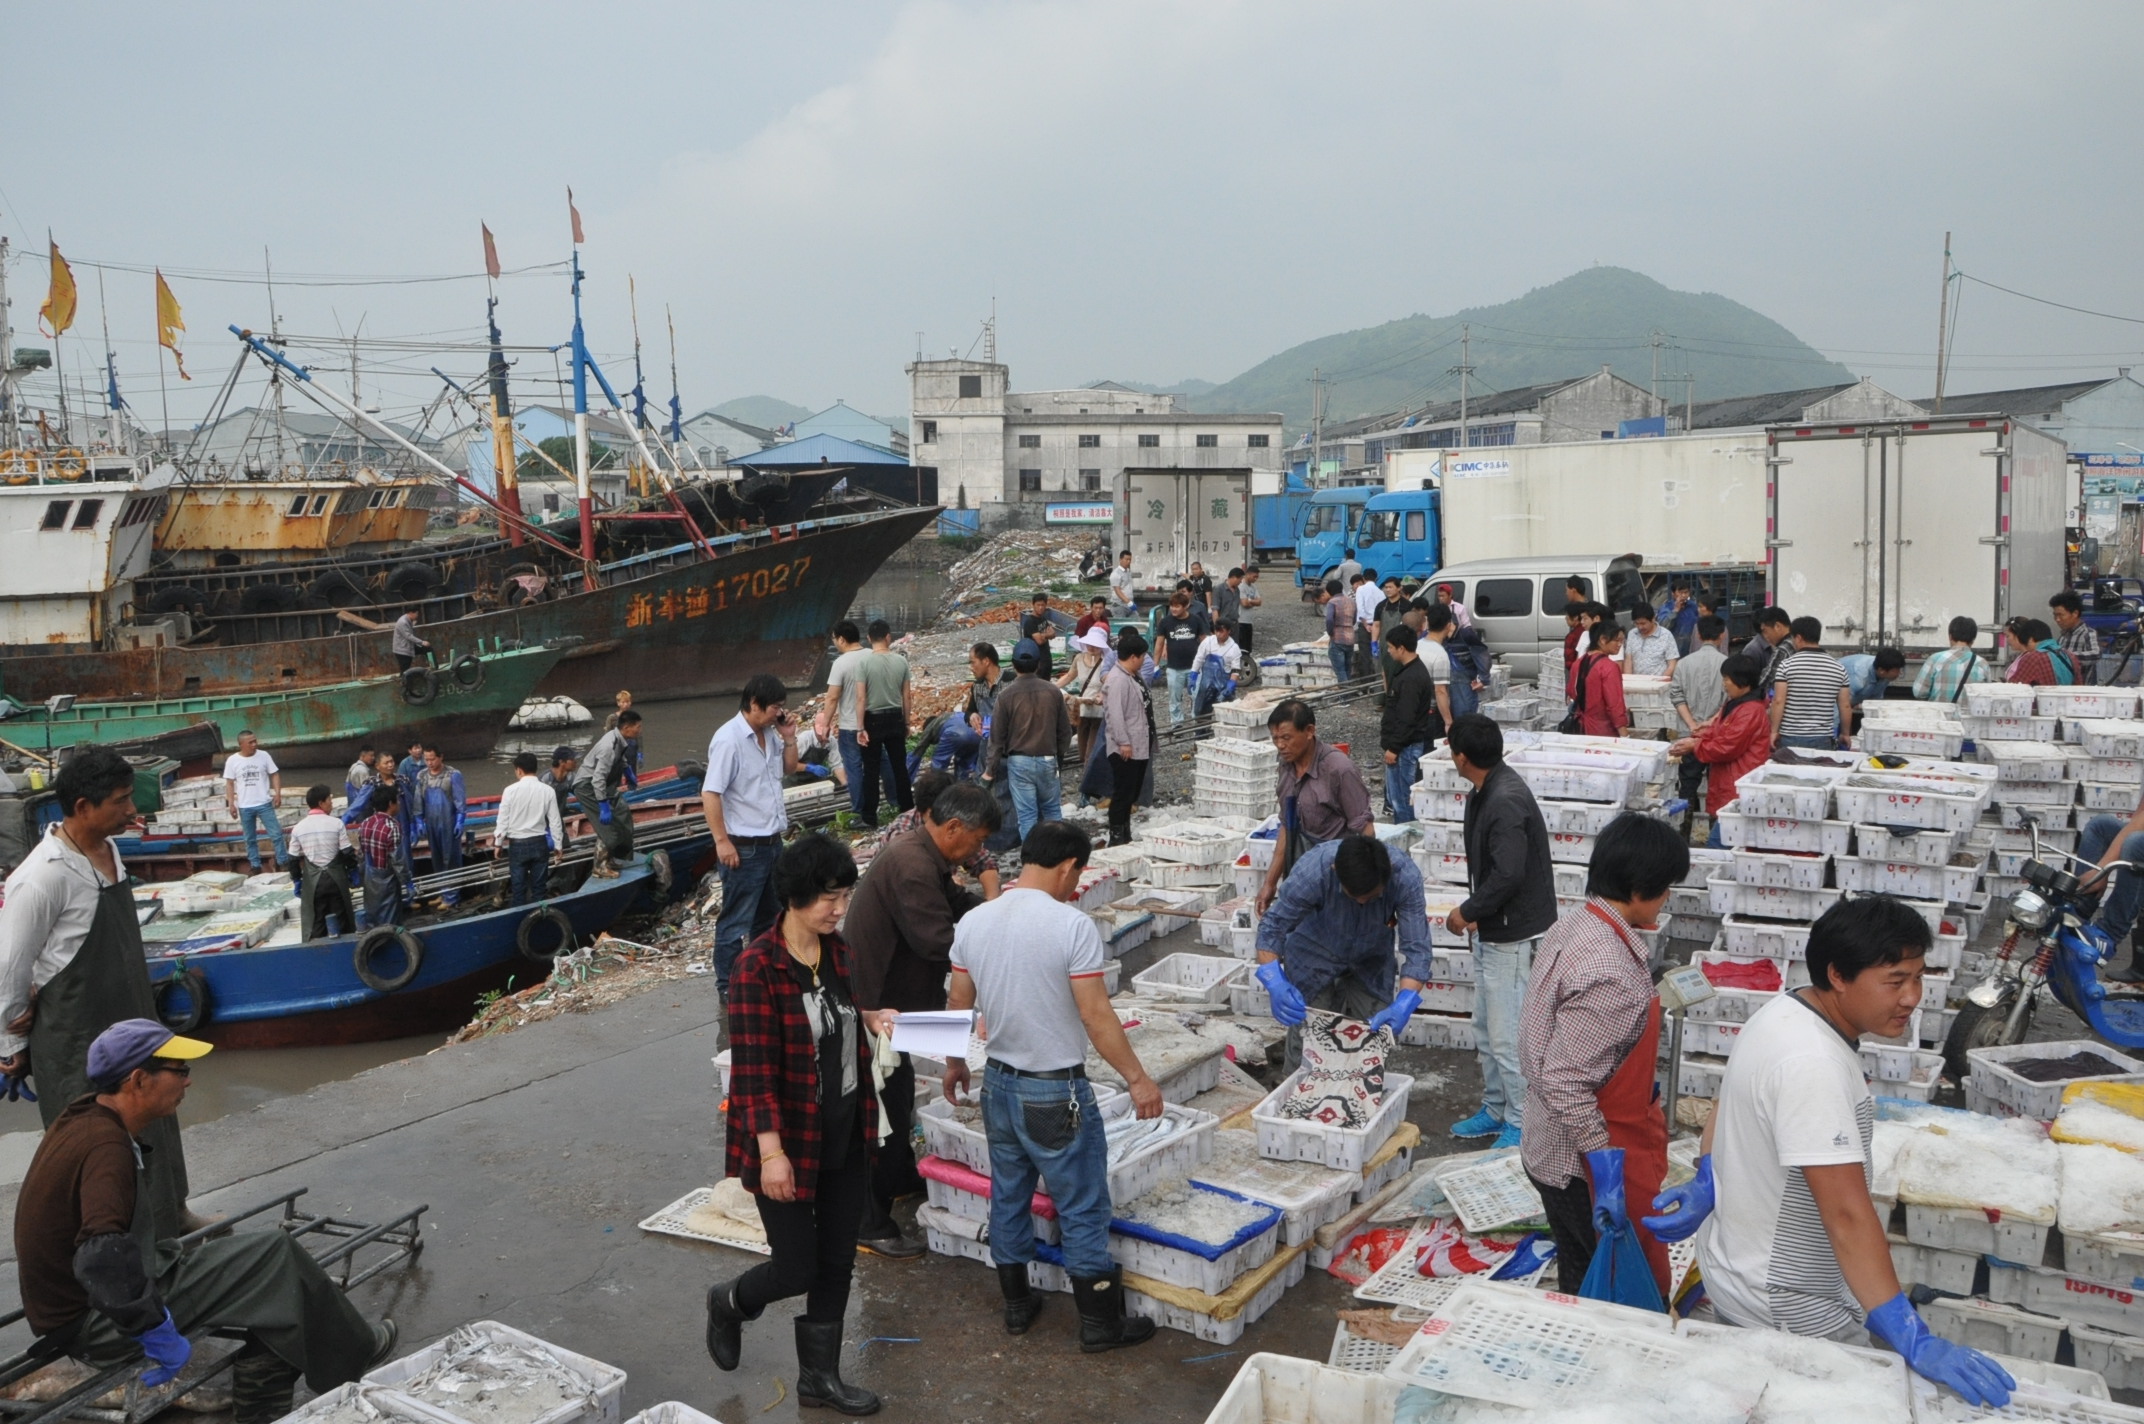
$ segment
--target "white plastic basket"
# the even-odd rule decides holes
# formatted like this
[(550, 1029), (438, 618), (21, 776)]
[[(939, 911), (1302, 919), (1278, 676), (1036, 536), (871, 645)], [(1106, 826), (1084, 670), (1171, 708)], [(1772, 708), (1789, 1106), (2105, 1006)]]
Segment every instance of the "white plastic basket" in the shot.
[(1410, 1076), (1387, 1070), (1384, 1077), (1384, 1097), (1368, 1123), (1362, 1128), (1335, 1127), (1282, 1116), (1280, 1107), (1303, 1074), (1300, 1070), (1288, 1077), (1253, 1110), (1253, 1122), (1258, 1135), (1261, 1155), (1283, 1161), (1294, 1160), (1318, 1162), (1337, 1170), (1359, 1172), (1406, 1116), (1407, 1103), (1414, 1081)]
[(2053, 742), (1997, 741), (1978, 747), (1980, 760), (1996, 765), (2001, 781), (2062, 781), (2066, 776), (2069, 760), (2061, 746)]
[(2031, 1263), (1990, 1262), (1988, 1298), (2040, 1315), (2059, 1316), (2067, 1322), (2084, 1324), (2132, 1335), (2144, 1335), (2144, 1297), (2129, 1289), (2105, 1285)]
[[(1186, 1124), (1185, 1131), (1137, 1150), (1107, 1171), (1112, 1202), (1126, 1202), (1148, 1193), (1164, 1181), (1189, 1175), (1210, 1156), (1212, 1137), (1220, 1121), (1212, 1114), (1172, 1101), (1164, 1101), (1163, 1115)], [(1098, 1107), (1105, 1121), (1123, 1117), (1135, 1111), (1129, 1094), (1116, 1093)], [(1208, 1089), (1218, 1082), (1218, 1070), (1208, 1084)]]
[[(1407, 1385), (1535, 1410), (1548, 1417), (1586, 1397), (1598, 1372), (1611, 1357), (1635, 1357), (1653, 1371), (1671, 1375), (1690, 1355), (1691, 1348), (1671, 1336), (1667, 1316), (1586, 1302), (1556, 1293), (1532, 1291), (1469, 1279), (1438, 1304), (1430, 1318), (1387, 1367), (1386, 1376)], [(1753, 1383), (1748, 1403), (1753, 1409), (1759, 1391)]]
[(1380, 1375), (1385, 1367), (1397, 1353), (1399, 1347), (1358, 1335), (1350, 1331), (1345, 1320), (1336, 1323), (1335, 1337), (1326, 1362), (1329, 1368), (1355, 1372), (1367, 1375)]
[(1156, 997), (1173, 999), (1217, 1008), (1228, 1003), (1232, 986), (1248, 973), (1247, 964), (1236, 958), (1179, 951), (1164, 957), (1145, 970), (1133, 976), (1131, 982), (1136, 992)]
[(2072, 1323), (2069, 1332), (2078, 1366), (2101, 1375), (2108, 1388), (2128, 1390), (2144, 1389), (2144, 1340), (2080, 1323)]
[(1744, 815), (1783, 819), (1824, 820), (1830, 813), (1832, 788), (1846, 775), (1846, 768), (1804, 765), (1788, 766), (1767, 762), (1746, 773), (1737, 783), (1737, 804)]
[(1551, 833), (1578, 836), (1595, 836), (1621, 812), (1622, 807), (1592, 802), (1544, 800), (1536, 800), (1547, 828)]
[(2089, 812), (2123, 813), (2135, 809), (2141, 799), (2138, 786), (2134, 784), (2086, 781), (2079, 783), (2081, 808)]
[[(2036, 1315), (1988, 1300), (1939, 1297), (1929, 1301), (1920, 1309), (1932, 1332), (1949, 1340), (1985, 1352), (2053, 1363), (2066, 1323), (2062, 1318)], [(1983, 1417), (1979, 1411), (1926, 1413), (1917, 1391), (1915, 1419), (1967, 1419)], [(2021, 1416), (2028, 1419), (2061, 1420), (2065, 1416), (2032, 1411)], [(2109, 1415), (2083, 1415), (2070, 1418), (2105, 1418)]]
[(2088, 756), (2099, 758), (2117, 758), (2132, 759), (2144, 757), (2144, 720), (2122, 719), (2081, 719), (2081, 744)]
[(1196, 743), (1198, 764), (1244, 768), (1270, 774), (1277, 772), (1278, 750), (1269, 739), (1218, 735)]
[(2035, 692), (2033, 686), (2000, 682), (1965, 684), (1960, 701), (1966, 714), (1977, 717), (2021, 718), (2033, 715)]
[(1855, 736), (1854, 744), (1857, 749), (1874, 754), (1913, 754), (1953, 759), (1961, 751), (1965, 736), (1962, 723), (1952, 722), (1921, 725), (1896, 724), (1888, 725), (1867, 725)]
[(1420, 991), (1420, 1009), (1426, 1012), (1458, 1014), (1470, 1014), (1474, 1008), (1476, 996), (1476, 984), (1471, 979), (1463, 981), (1426, 981)]
[[(1716, 1342), (1735, 1351), (1762, 1357), (1778, 1369), (1804, 1378), (1826, 1380), (1837, 1378), (1838, 1362), (1809, 1360), (1812, 1342), (1780, 1332), (1760, 1328), (1744, 1329), (1712, 1321), (1682, 1320), (1675, 1329), (1678, 1337), (1700, 1345)], [(1903, 1359), (1891, 1351), (1835, 1345), (1831, 1347), (1866, 1369), (1855, 1373), (1856, 1382), (1866, 1380), (1866, 1389), (1896, 1409), (1893, 1417), (1903, 1419), (1909, 1411), (1909, 1372)], [(1756, 1417), (1785, 1421), (1794, 1415), (1760, 1409)]]
[(2137, 715), (2140, 695), (2137, 689), (2095, 685), (2043, 686), (2035, 688), (2035, 709), (2038, 714), (2068, 719), (2130, 719)]
[(1649, 777), (1645, 765), (1637, 760), (1608, 757), (1574, 757), (1559, 749), (1541, 748), (1516, 752), (1506, 759), (1538, 798), (1600, 802), (1622, 807), (1641, 797)]
[(1151, 829), (1141, 836), (1152, 857), (1185, 864), (1204, 865), (1224, 865), (1234, 860), (1242, 842), (1241, 835), (1204, 822), (1186, 821)]
[(1126, 1313), (1152, 1318), (1158, 1326), (1188, 1334), (1201, 1341), (1230, 1346), (1241, 1338), (1248, 1326), (1260, 1319), (1278, 1303), (1287, 1290), (1302, 1281), (1307, 1267), (1307, 1251), (1292, 1251), (1270, 1279), (1233, 1318), (1223, 1320), (1208, 1312), (1193, 1310), (1148, 1296), (1127, 1283), (1125, 1294)]
[(1149, 865), (1147, 883), (1159, 889), (1215, 889), (1232, 884), (1233, 870), (1229, 865), (1199, 865), (1156, 860)]
[[(618, 1424), (626, 1372), (495, 1321), (481, 1320), (459, 1327), (435, 1343), (380, 1366), (363, 1377), (362, 1384), (383, 1386), (408, 1393), (411, 1385), (447, 1357), (473, 1345), (486, 1342), (513, 1346), (547, 1355), (586, 1385), (587, 1397), (561, 1405), (537, 1417), (531, 1424), (571, 1424), (582, 1419)], [(420, 1397), (413, 1402), (446, 1419), (462, 1419), (451, 1408)]]
[[(1926, 900), (1957, 900), (1973, 894), (1984, 868), (1983, 860), (1971, 859), (1965, 864), (1952, 863), (1939, 866), (1842, 856), (1834, 861), (1838, 888), (1855, 893), (1886, 894)], [(1961, 851), (1954, 861), (1967, 855)]]
[(1834, 796), (1840, 818), (1855, 823), (1962, 831), (1972, 828), (1987, 797), (1984, 792), (1945, 790), (1946, 784), (1929, 780), (1868, 774), (1852, 778), (1836, 787)]
[[(1895, 828), (1877, 825), (1855, 825), (1853, 854), (1886, 861), (1931, 866), (1946, 865), (1959, 847), (1962, 837), (1960, 833), (1948, 830)], [(1848, 854), (1843, 848), (1838, 854)]]
[(1787, 889), (1743, 884), (1732, 879), (1715, 877), (1709, 884), (1713, 912), (1721, 916), (1758, 916), (1776, 919), (1814, 921), (1840, 900), (1842, 892), (1836, 889)]
[(1253, 1162), (1233, 1162), (1224, 1168), (1211, 1163), (1190, 1172), (1193, 1183), (1204, 1183), (1271, 1206), (1283, 1213), (1280, 1246), (1289, 1248), (1310, 1241), (1318, 1229), (1348, 1214), (1362, 1179), (1359, 1174), (1329, 1169), (1310, 1163), (1287, 1163), (1261, 1158)]
[(1515, 1151), (1438, 1172), (1433, 1178), (1454, 1208), (1465, 1231), (1477, 1235), (1520, 1222), (1541, 1219), (1546, 1208)]
[(1850, 828), (1844, 821), (1758, 816), (1744, 813), (1739, 800), (1722, 807), (1714, 818), (1720, 826), (1722, 843), (1734, 850), (1789, 852), (1841, 855), (1849, 850)]
[[(2064, 1089), (2077, 1082), (2144, 1082), (2144, 1064), (2096, 1040), (2066, 1040), (1997, 1047), (1971, 1048), (1967, 1053), (1969, 1079), (1994, 1115), (2030, 1117), (2048, 1123), (2059, 1113)], [(2118, 1066), (2117, 1074), (2037, 1082), (2018, 1074), (2007, 1065), (2012, 1061), (2030, 1059), (2056, 1059), (2087, 1050)]]
[(1968, 716), (1963, 719), (1968, 735), (1976, 744), (2001, 740), (2048, 741), (2056, 734), (2058, 719), (2051, 717), (2025, 716), (2016, 717)]
[(1825, 885), (1828, 856), (1802, 853), (1749, 850), (1736, 850), (1733, 863), (1733, 878), (1739, 884), (1784, 889), (1821, 890)]
[[(1153, 1238), (1172, 1234), (1119, 1219), (1111, 1223), (1108, 1247), (1112, 1256), (1125, 1271), (1156, 1281), (1214, 1295), (1222, 1293), (1236, 1278), (1269, 1262), (1277, 1252), (1282, 1213), (1261, 1203), (1248, 1203), (1263, 1212), (1263, 1218), (1227, 1248), (1207, 1255), (1206, 1250), (1186, 1248), (1199, 1244), (1186, 1241), (1182, 1246)], [(1194, 1190), (1225, 1198), (1238, 1195), (1213, 1186), (1195, 1186)]]
[(1954, 1208), (1907, 1202), (1905, 1237), (1915, 1244), (1943, 1250), (1969, 1252), (2007, 1262), (2037, 1262), (2043, 1258), (2050, 1228), (2048, 1223), (2034, 1223), (2012, 1216), (1994, 1215), (1976, 1208)]

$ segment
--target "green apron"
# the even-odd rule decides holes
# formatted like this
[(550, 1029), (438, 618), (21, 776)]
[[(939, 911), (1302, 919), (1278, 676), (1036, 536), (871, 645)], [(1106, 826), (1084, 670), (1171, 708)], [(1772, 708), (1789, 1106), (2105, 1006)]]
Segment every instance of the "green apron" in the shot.
[(327, 937), (326, 915), (330, 912), (338, 913), (345, 933), (355, 933), (356, 923), (348, 871), (339, 859), (321, 867), (301, 856), (302, 875), (301, 902), (301, 922), (306, 939)]
[[(131, 889), (124, 880), (101, 889), (92, 925), (72, 960), (38, 991), (29, 1042), (32, 1074), (44, 1123), (48, 1128), (70, 1102), (94, 1090), (87, 1079), (86, 1060), (91, 1041), (114, 1023), (130, 1018), (158, 1019)], [(180, 1236), (188, 1191), (187, 1172), (176, 1119), (167, 1117), (150, 1124), (139, 1139), (148, 1150), (144, 1190), (157, 1239)]]

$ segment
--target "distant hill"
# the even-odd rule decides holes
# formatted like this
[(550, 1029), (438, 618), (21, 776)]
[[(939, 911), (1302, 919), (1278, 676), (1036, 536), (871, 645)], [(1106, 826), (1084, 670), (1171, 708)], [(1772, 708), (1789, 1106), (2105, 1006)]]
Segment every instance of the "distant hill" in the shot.
[(775, 429), (790, 422), (803, 419), (815, 413), (814, 408), (795, 405), (767, 395), (754, 395), (734, 399), (712, 406), (713, 413), (768, 429)]
[(1677, 292), (1638, 272), (1596, 266), (1507, 302), (1436, 317), (1420, 315), (1308, 341), (1269, 358), (1229, 381), (1186, 396), (1201, 411), (1281, 411), (1294, 431), (1309, 425), (1312, 370), (1327, 378), (1326, 419), (1343, 420), (1457, 398), (1458, 378), (1446, 373), (1461, 360), (1461, 326), (1471, 325), (1472, 391), (1488, 392), (1584, 375), (1605, 364), (1642, 385), (1651, 379), (1650, 333), (1663, 332), (1661, 394), (1680, 398), (1685, 386), (1669, 374), (1693, 373), (1696, 400), (1849, 381), (1855, 376), (1767, 317), (1720, 294)]

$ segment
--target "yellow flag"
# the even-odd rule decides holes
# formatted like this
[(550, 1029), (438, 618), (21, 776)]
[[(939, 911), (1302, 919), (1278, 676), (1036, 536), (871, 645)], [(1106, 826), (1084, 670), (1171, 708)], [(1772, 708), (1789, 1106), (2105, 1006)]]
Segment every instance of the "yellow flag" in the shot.
[(178, 333), (185, 330), (180, 304), (158, 269), (155, 276), (158, 335), (159, 344), (172, 352), (181, 380), (190, 380), (190, 376), (184, 371), (183, 358), (178, 346)]
[(70, 268), (53, 241), (50, 245), (51, 278), (49, 296), (39, 309), (40, 323), (48, 334), (56, 338), (73, 324), (77, 309), (77, 288)]

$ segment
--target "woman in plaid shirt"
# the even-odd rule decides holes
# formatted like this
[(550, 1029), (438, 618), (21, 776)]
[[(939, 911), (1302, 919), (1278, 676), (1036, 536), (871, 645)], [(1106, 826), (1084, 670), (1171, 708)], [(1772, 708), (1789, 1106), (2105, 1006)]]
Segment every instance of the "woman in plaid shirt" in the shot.
[(858, 876), (851, 854), (828, 836), (813, 833), (784, 848), (773, 867), (771, 887), (784, 911), (773, 927), (742, 949), (732, 969), (727, 1008), (732, 1070), (725, 1136), (727, 1171), (756, 1196), (772, 1259), (707, 1291), (707, 1349), (725, 1372), (739, 1367), (742, 1325), (776, 1301), (803, 1293), (807, 1307), (795, 1321), (799, 1403), (860, 1415), (878, 1411), (879, 1397), (840, 1378), (839, 1359), (860, 1221), (870, 1190), (880, 1120), (867, 1035), (889, 1033), (896, 1010), (859, 1011), (851, 990), (851, 955), (838, 929)]

